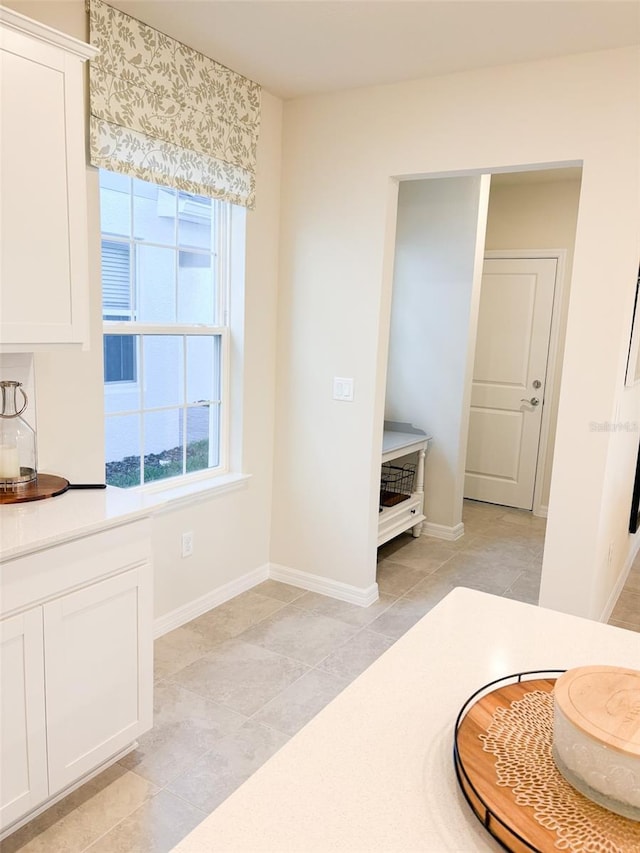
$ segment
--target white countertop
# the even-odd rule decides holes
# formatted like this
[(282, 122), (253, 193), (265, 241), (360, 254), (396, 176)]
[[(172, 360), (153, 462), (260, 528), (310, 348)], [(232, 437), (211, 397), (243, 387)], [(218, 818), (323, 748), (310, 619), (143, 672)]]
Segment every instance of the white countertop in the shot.
[(589, 664), (609, 664), (640, 668), (640, 634), (460, 587), (452, 592), (318, 715), (174, 849), (176, 853), (204, 853), (211, 850), (280, 853), (308, 853), (330, 851), (402, 853), (427, 853), (495, 851), (503, 850), (485, 831), (458, 790), (452, 759), (453, 727), (459, 709), (475, 690), (493, 679), (522, 671), (560, 669)]
[(149, 514), (141, 495), (110, 487), (100, 490), (73, 490), (56, 497), (42, 500), (0, 506), (0, 559), (5, 560), (100, 530), (128, 522)]
[(382, 453), (385, 454), (391, 451), (395, 451), (407, 448), (407, 453), (411, 452), (411, 448), (415, 445), (423, 445), (430, 440), (430, 436), (424, 434), (406, 433), (389, 430), (384, 430), (383, 435)]
[(0, 562), (17, 557), (76, 538), (124, 524), (194, 501), (205, 500), (213, 494), (240, 487), (250, 478), (246, 475), (230, 474), (204, 480), (198, 480), (168, 489), (153, 491), (134, 491), (116, 488), (70, 490), (54, 498), (0, 506)]

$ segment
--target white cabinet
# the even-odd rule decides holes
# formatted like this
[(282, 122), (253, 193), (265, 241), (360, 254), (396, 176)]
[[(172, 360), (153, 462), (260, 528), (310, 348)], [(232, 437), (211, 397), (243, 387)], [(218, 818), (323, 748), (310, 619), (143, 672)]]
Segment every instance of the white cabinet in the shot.
[(0, 621), (0, 826), (8, 825), (43, 801), (48, 794), (45, 725), (45, 689), (43, 659), (43, 636), (42, 613), (40, 608)]
[(3, 612), (39, 603), (2, 620), (0, 755), (0, 829), (4, 830), (125, 751), (152, 723), (152, 608), (149, 521), (139, 521), (2, 564)]
[(411, 496), (393, 506), (381, 508), (378, 520), (378, 547), (401, 533), (411, 529), (414, 537), (419, 537), (425, 519), (424, 510), (424, 469), (426, 453), (430, 437), (418, 431), (410, 433), (395, 429), (386, 429), (386, 421), (383, 435), (382, 464), (417, 453), (417, 462), (415, 479)]
[(50, 794), (62, 789), (131, 743), (140, 732), (140, 710), (145, 707), (144, 684), (140, 677), (145, 667), (144, 648), (138, 641), (144, 609), (140, 605), (141, 583), (140, 570), (134, 569), (44, 605), (44, 635), (49, 778)]
[(88, 279), (87, 222), (83, 80), (83, 62), (95, 54), (96, 49), (0, 6), (0, 241), (2, 245), (0, 273), (0, 351), (26, 351), (87, 342)]

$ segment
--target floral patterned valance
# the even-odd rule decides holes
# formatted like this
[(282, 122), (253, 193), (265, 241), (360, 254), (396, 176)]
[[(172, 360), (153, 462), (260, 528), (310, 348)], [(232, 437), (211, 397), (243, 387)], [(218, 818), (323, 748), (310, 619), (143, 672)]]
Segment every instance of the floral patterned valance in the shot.
[(257, 141), (260, 122), (260, 86), (187, 46), (98, 0), (89, 0), (91, 42), (101, 53), (90, 63), (91, 161), (93, 165), (197, 194), (219, 198), (252, 208), (255, 202), (255, 174)]

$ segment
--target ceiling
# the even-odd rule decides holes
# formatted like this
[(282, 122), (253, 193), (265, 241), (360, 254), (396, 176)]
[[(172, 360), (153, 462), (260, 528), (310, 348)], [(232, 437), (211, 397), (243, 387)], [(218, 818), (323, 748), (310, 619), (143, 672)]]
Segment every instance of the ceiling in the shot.
[(285, 99), (342, 89), (394, 82), (640, 43), (640, 2), (636, 0), (445, 0), (107, 0), (112, 5), (161, 30), (261, 84), (267, 90)]

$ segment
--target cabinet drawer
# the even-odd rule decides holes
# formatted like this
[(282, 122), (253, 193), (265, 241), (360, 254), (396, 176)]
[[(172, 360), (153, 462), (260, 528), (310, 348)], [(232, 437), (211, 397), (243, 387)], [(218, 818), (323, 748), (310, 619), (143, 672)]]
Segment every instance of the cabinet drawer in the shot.
[(425, 519), (422, 510), (423, 495), (413, 495), (405, 501), (392, 507), (386, 508), (379, 514), (378, 529), (378, 546), (399, 534), (411, 528)]
[(2, 599), (0, 605), (0, 615), (6, 615), (45, 601), (66, 592), (89, 584), (96, 580), (151, 561), (151, 523), (149, 519), (143, 519), (8, 561), (0, 565), (0, 582), (2, 586)]

